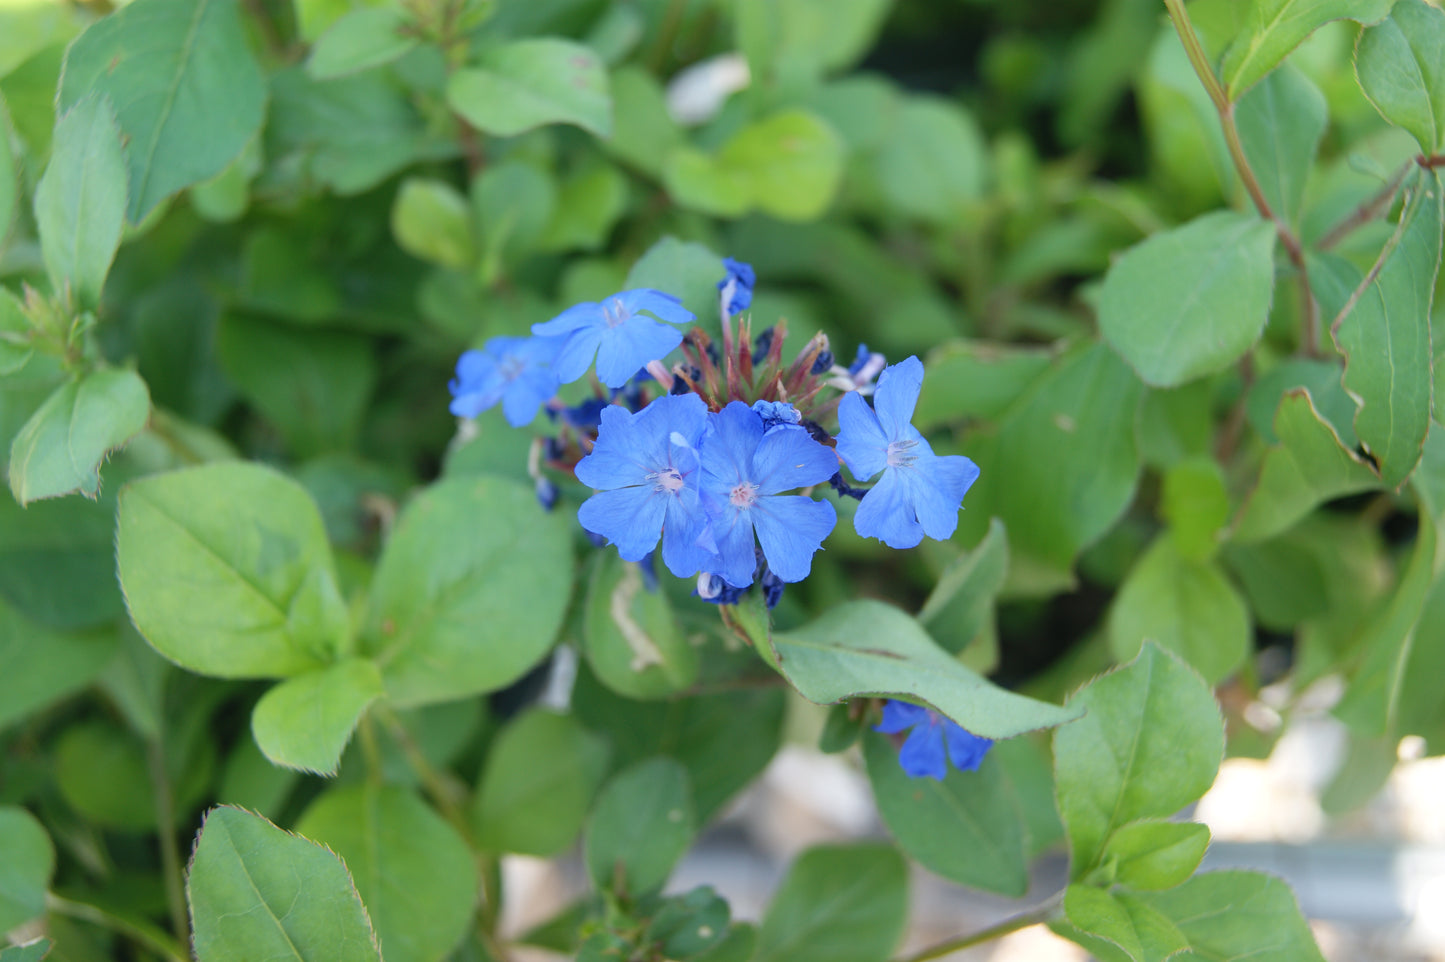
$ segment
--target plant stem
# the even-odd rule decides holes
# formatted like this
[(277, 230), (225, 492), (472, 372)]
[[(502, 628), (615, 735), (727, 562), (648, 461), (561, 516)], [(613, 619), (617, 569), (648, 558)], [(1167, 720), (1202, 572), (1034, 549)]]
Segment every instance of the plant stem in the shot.
[(1035, 908), (1005, 920), (978, 932), (949, 939), (925, 948), (914, 954), (901, 958), (896, 962), (925, 962), (936, 959), (960, 950), (994, 940), (1019, 930), (1049, 921), (1058, 916), (1064, 893), (1060, 892)]
[(1357, 228), (1381, 215), (1389, 206), (1398, 192), (1400, 186), (1414, 161), (1407, 161), (1388, 183), (1377, 193), (1367, 201), (1359, 205), (1350, 215), (1328, 231), (1319, 241), (1316, 246), (1321, 250), (1328, 250)]
[(46, 896), (46, 907), (49, 912), (80, 920), (106, 928), (132, 940), (160, 956), (168, 962), (189, 962), (189, 956), (180, 943), (173, 941), (161, 928), (127, 919), (93, 904), (71, 900), (48, 892)]
[(1185, 9), (1183, 0), (1164, 0), (1172, 21), (1195, 71), (1216, 107), (1230, 156), (1248, 194), (1260, 216), (1272, 222), (1291, 262), (1296, 270), (1304, 313), (1301, 349), (1306, 356), (1319, 356), (1318, 329), (1318, 308), (1309, 282), (1303, 247), (1299, 239), (1287, 223), (1273, 211), (1246, 156), (1235, 119), (1235, 106), (1220, 83)]
[(182, 866), (176, 841), (174, 800), (170, 780), (166, 771), (163, 733), (148, 743), (147, 750), (150, 776), (154, 793), (163, 881), (167, 899), (172, 930), (181, 945), (189, 942), (189, 924), (182, 882)]

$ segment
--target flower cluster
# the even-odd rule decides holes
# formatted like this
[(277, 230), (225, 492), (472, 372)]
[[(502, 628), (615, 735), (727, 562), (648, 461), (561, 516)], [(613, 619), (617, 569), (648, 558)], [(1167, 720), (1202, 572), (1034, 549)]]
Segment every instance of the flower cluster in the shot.
[[(560, 492), (542, 467), (570, 474), (594, 492), (577, 510), (580, 524), (598, 544), (611, 543), (626, 561), (649, 562), (660, 543), (663, 565), (677, 577), (697, 580), (696, 595), (717, 604), (733, 604), (756, 583), (770, 608), (780, 600), (784, 585), (803, 580), (837, 520), (836, 510), (815, 491), (858, 499), (855, 531), (898, 549), (916, 546), (924, 537), (947, 539), (955, 532), (963, 497), (979, 473), (968, 457), (938, 455), (911, 422), (923, 381), (923, 364), (914, 356), (888, 367), (885, 357), (861, 345), (851, 366), (838, 365), (822, 333), (810, 339), (790, 362), (783, 359), (784, 322), (753, 335), (749, 315), (756, 274), (750, 265), (726, 258), (718, 285), (721, 349), (701, 328), (680, 329), (696, 318), (675, 296), (653, 289), (624, 290), (599, 302), (581, 303), (532, 328), (532, 338), (498, 337), (460, 356), (451, 386), (453, 414), (469, 418), (500, 404), (509, 425), (526, 426), (542, 408), (556, 426), (556, 435), (534, 443), (531, 468), (543, 506), (552, 507)], [(937, 729), (936, 719), (910, 736), (905, 770), (942, 777), (942, 755), (923, 752), (920, 733)], [(570, 405), (557, 397), (562, 386), (580, 380), (594, 369), (592, 397)], [(948, 729), (943, 734), (956, 765), (965, 767)], [(885, 709), (885, 726), (915, 705)]]

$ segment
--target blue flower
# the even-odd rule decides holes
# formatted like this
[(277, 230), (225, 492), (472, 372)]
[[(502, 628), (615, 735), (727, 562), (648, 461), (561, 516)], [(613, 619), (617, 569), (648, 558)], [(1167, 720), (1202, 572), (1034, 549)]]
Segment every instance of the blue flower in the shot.
[(755, 530), (768, 566), (784, 582), (797, 582), (809, 575), (812, 556), (837, 522), (833, 506), (800, 495), (780, 495), (784, 491), (823, 482), (836, 470), (837, 458), (828, 448), (813, 440), (802, 427), (781, 426), (765, 431), (763, 419), (743, 402), (734, 401), (710, 418), (710, 427), (701, 447), (703, 501), (709, 518), (704, 544), (718, 555), (714, 567), (706, 568), (737, 588), (752, 584), (757, 566), (754, 548)]
[(899, 764), (910, 777), (930, 777), (942, 781), (947, 773), (945, 757), (960, 771), (976, 771), (994, 742), (989, 739), (976, 736), (934, 711), (911, 703), (889, 700), (884, 704), (882, 722), (873, 730), (893, 734), (912, 728), (899, 753)]
[(761, 417), (765, 431), (779, 425), (799, 425), (802, 419), (800, 412), (791, 404), (784, 402), (758, 400), (750, 408)]
[(659, 397), (635, 415), (617, 404), (603, 409), (597, 442), (590, 453), (575, 466), (577, 480), (599, 491), (582, 504), (577, 515), (585, 530), (607, 537), (626, 561), (640, 561), (662, 538), (664, 563), (677, 577), (691, 577), (710, 561), (711, 554), (698, 544), (707, 520), (700, 506), (697, 445), (707, 425), (706, 405), (698, 396), (692, 394)]
[[(745, 310), (750, 306), (756, 279), (755, 272), (751, 265), (731, 258), (724, 258), (723, 263), (727, 275), (717, 284), (718, 291), (729, 298), (726, 307), (727, 315), (732, 316)], [(729, 296), (729, 284), (732, 290)]]
[(924, 536), (944, 541), (954, 533), (963, 496), (978, 477), (979, 468), (965, 456), (937, 456), (920, 433), (909, 423), (921, 388), (924, 367), (914, 356), (884, 370), (877, 385), (873, 409), (856, 393), (845, 394), (840, 404), (836, 452), (857, 479), (866, 481), (882, 470), (882, 478), (863, 498), (855, 516), (855, 528), (860, 537), (877, 537), (892, 548), (909, 548), (918, 545)]
[(552, 366), (564, 339), (552, 337), (497, 337), (488, 341), (481, 349), (465, 351), (460, 357), (456, 367), (457, 377), (450, 382), (449, 388), (454, 397), (450, 405), (450, 412), (459, 417), (473, 417), (501, 402), (507, 422), (514, 427), (524, 426), (534, 418), (538, 407), (556, 394), (559, 382)]
[[(694, 315), (683, 307), (676, 297), (646, 288), (617, 293), (600, 303), (586, 302), (573, 306), (549, 321), (532, 325), (534, 335), (568, 336), (553, 365), (562, 384), (582, 378), (595, 356), (598, 376), (609, 388), (620, 388), (650, 361), (661, 359), (681, 343), (682, 333), (668, 324), (684, 324), (694, 320)], [(669, 323), (663, 324), (641, 313), (645, 311)]]

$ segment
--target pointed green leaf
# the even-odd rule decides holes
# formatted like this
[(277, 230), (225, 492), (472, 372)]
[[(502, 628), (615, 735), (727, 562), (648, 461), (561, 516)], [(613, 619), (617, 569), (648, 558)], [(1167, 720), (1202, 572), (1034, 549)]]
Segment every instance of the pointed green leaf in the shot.
[(1180, 655), (1212, 684), (1218, 683), (1242, 664), (1254, 640), (1246, 603), (1214, 562), (1184, 557), (1172, 535), (1160, 536), (1132, 569), (1116, 597), (1109, 619), (1110, 646), (1120, 662), (1133, 658), (1147, 639)]
[(886, 736), (870, 732), (863, 737), (869, 779), (883, 819), (900, 847), (923, 866), (948, 879), (971, 887), (1019, 898), (1028, 889), (1028, 867), (1024, 845), (1024, 826), (1018, 798), (1000, 762), (989, 755), (977, 771), (963, 772), (950, 768), (944, 780), (908, 777), (899, 763), (897, 750)]
[(1200, 677), (1174, 655), (1148, 643), (1134, 662), (1095, 679), (1070, 699), (1069, 708), (1088, 710), (1081, 720), (1054, 732), (1055, 775), (1060, 812), (1070, 838), (1072, 879), (1082, 878), (1099, 863), (1107, 841), (1120, 826), (1142, 818), (1167, 817), (1202, 796), (1212, 783), (1223, 753), (1223, 725), (1211, 691)]
[(1238, 515), (1231, 537), (1240, 542), (1262, 541), (1289, 528), (1322, 502), (1330, 498), (1378, 487), (1380, 482), (1369, 466), (1341, 444), (1338, 436), (1317, 411), (1306, 388), (1287, 390), (1274, 419), (1274, 429), (1280, 443), (1266, 451), (1258, 483)]
[(31, 501), (60, 496), (78, 490), (92, 499), (99, 494), (99, 463), (112, 450), (124, 444), (144, 428), (150, 414), (150, 398), (144, 381), (133, 370), (103, 369), (69, 381), (51, 394), (15, 437), (10, 450), (9, 483), (16, 500), (22, 506)]
[(588, 872), (596, 886), (622, 896), (634, 898), (659, 890), (692, 841), (697, 829), (691, 790), (686, 770), (674, 760), (658, 757), (636, 764), (610, 780), (599, 795), (588, 821), (583, 851)]
[(31, 326), (25, 314), (22, 302), (6, 288), (0, 287), (0, 376), (7, 376), (18, 372), (30, 360), (33, 350), (30, 344)]
[(697, 680), (700, 656), (682, 629), (664, 592), (646, 589), (637, 564), (625, 561), (610, 551), (595, 562), (585, 605), (583, 650), (597, 678), (618, 693), (631, 698), (661, 698), (683, 691)]
[(1288, 885), (1280, 879), (1250, 871), (1206, 872), (1169, 891), (1137, 896), (1176, 924), (1196, 956), (1219, 962), (1324, 962), (1321, 953)]
[(935, 586), (917, 616), (919, 624), (946, 650), (953, 654), (961, 653), (990, 623), (995, 598), (1003, 587), (1008, 567), (1007, 537), (1002, 522), (992, 518), (987, 536), (975, 549), (951, 561), (939, 575)]
[(58, 96), (58, 108), (66, 111), (92, 92), (108, 95), (115, 107), (120, 129), (126, 137), (130, 187), (127, 211), (131, 223), (139, 223), (157, 204), (180, 189), (210, 178), (221, 172), (259, 131), (265, 113), (266, 88), (259, 66), (250, 51), (236, 0), (139, 0), (95, 22), (68, 48)]
[(907, 865), (893, 847), (875, 844), (813, 848), (799, 856), (777, 890), (761, 924), (754, 962), (875, 962), (888, 958), (902, 936), (907, 910)]
[(93, 95), (79, 101), (57, 120), (50, 161), (35, 191), (35, 217), (47, 270), (56, 293), (67, 290), (79, 306), (93, 310), (100, 301), (101, 289), (120, 242), (127, 209), (127, 177), (120, 132), (108, 98)]
[(773, 636), (782, 673), (803, 696), (816, 703), (826, 704), (862, 695), (897, 697), (926, 703), (980, 737), (1000, 739), (1069, 722), (1083, 713), (1079, 707), (1062, 708), (1001, 689), (963, 666), (936, 645), (913, 618), (897, 609), (877, 601), (852, 601), (832, 608), (819, 618), (795, 630)]
[(0, 862), (0, 931), (9, 932), (24, 923), (43, 915), (45, 908), (45, 895), (55, 868), (55, 852), (48, 834), (38, 819), (21, 807), (0, 807), (0, 851), (5, 853)]
[(345, 861), (375, 927), (377, 942), (386, 962), (436, 962), (457, 944), (472, 921), (478, 893), (477, 868), (462, 836), (407, 788), (369, 783), (332, 788), (311, 804), (297, 824), (296, 831), (327, 846)]
[(194, 933), (194, 949), (199, 962), (234, 962), (259, 958), (305, 962), (381, 962), (366, 910), (340, 857), (309, 840), (283, 831), (264, 819), (236, 808), (221, 806), (210, 811), (201, 829), (186, 878)]
[(455, 71), (446, 88), (447, 103), (472, 125), (489, 134), (507, 137), (550, 123), (571, 123), (606, 139), (612, 129), (612, 105), (607, 75), (601, 61), (589, 47), (553, 37), (515, 41), (495, 47), (483, 53), (477, 65)]
[(1356, 46), (1355, 67), (1360, 86), (1385, 119), (1413, 134), (1425, 155), (1434, 154), (1445, 139), (1445, 11), (1421, 0), (1399, 0), (1387, 18), (1363, 31)]
[(1074, 884), (1067, 888), (1063, 906), (1068, 922), (1082, 932), (1104, 940), (1116, 946), (1135, 962), (1162, 962), (1189, 948), (1185, 938), (1176, 926), (1149, 905), (1124, 894), (1114, 894), (1098, 888)]
[[(0, 95), (0, 238), (4, 238), (7, 233), (15, 210), (19, 187), (17, 166), (11, 142), (11, 125), (9, 112), (3, 95)], [(3, 360), (0, 360), (0, 374), (5, 373)]]
[(117, 650), (117, 638), (114, 630), (80, 634), (55, 632), (31, 622), (0, 600), (0, 731), (44, 707), (85, 688), (102, 672)]
[(1099, 326), (1104, 337), (1149, 386), (1172, 387), (1230, 366), (1258, 340), (1268, 316), (1274, 284), (1273, 251), (1276, 232), (1272, 224), (1255, 216), (1222, 210), (1154, 235), (1129, 250), (1111, 266), (1098, 297)]
[(231, 462), (213, 464), (145, 478), (128, 485), (120, 494), (117, 549), (119, 575), (133, 621), (149, 642), (164, 656), (195, 672), (221, 677), (288, 677), (321, 666), (316, 653), (289, 633), (291, 601), (315, 569), (333, 567), (320, 513), (304, 487), (260, 464)]
[(22, 945), (12, 946), (0, 949), (0, 962), (40, 962), (47, 957), (54, 944), (49, 938), (42, 938)]
[(522, 676), (550, 650), (566, 609), (555, 601), (569, 590), (573, 575), (572, 528), (563, 514), (543, 512), (530, 488), (498, 477), (446, 479), (421, 493), (403, 511), (377, 567), (362, 648), (380, 663), (390, 699), (404, 707), (443, 701), (503, 688)]
[(401, 248), (419, 258), (446, 267), (463, 268), (469, 265), (475, 256), (475, 243), (472, 236), (470, 210), (467, 200), (451, 185), (436, 179), (412, 177), (404, 181), (396, 195), (391, 214), (392, 232)]
[(719, 290), (716, 285), (724, 279), (726, 273), (720, 256), (701, 243), (665, 236), (652, 245), (634, 264), (627, 276), (624, 288), (650, 287), (674, 295), (702, 321), (715, 327), (715, 320), (719, 310)]
[(1383, 482), (1392, 487), (1402, 484), (1419, 461), (1430, 421), (1432, 374), (1430, 311), (1441, 255), (1441, 238), (1445, 223), (1445, 199), (1440, 178), (1434, 171), (1421, 171), (1412, 200), (1405, 209), (1394, 237), (1382, 253), (1377, 276), (1360, 292), (1356, 272), (1341, 258), (1327, 256), (1313, 262), (1326, 270), (1318, 282), (1321, 302), (1332, 309), (1339, 302), (1342, 289), (1351, 291), (1331, 328), (1336, 344), (1347, 359), (1343, 385), (1361, 404), (1354, 425), (1360, 440), (1378, 461)]
[(1187, 880), (1199, 865), (1209, 845), (1210, 833), (1207, 827), (1199, 823), (1141, 820), (1123, 825), (1110, 837), (1104, 849), (1103, 862), (1114, 861), (1114, 878), (1117, 883), (1136, 890), (1161, 890), (1171, 888)]
[(348, 75), (395, 61), (418, 45), (418, 37), (401, 32), (409, 23), (409, 17), (400, 9), (384, 6), (355, 9), (342, 16), (317, 40), (306, 63), (306, 70), (314, 79), (323, 80)]
[(335, 773), (343, 750), (364, 710), (383, 693), (380, 672), (371, 661), (350, 659), (291, 678), (269, 690), (256, 705), (252, 719), (252, 730), (258, 746), (274, 764), (328, 775)]
[(1306, 180), (1328, 122), (1328, 113), (1325, 97), (1309, 78), (1291, 66), (1285, 65), (1271, 73), (1242, 97), (1236, 107), (1236, 122), (1245, 155), (1272, 210), (1288, 223), (1297, 224), (1301, 211)]
[(498, 734), (494, 742), (470, 813), (479, 845), (486, 850), (549, 857), (569, 848), (578, 835), (596, 790), (604, 775), (609, 751), (605, 740), (582, 726), (573, 716), (535, 709), (522, 714)]
[(1373, 23), (1388, 14), (1394, 0), (1249, 0), (1250, 10), (1245, 15), (1244, 27), (1225, 53), (1221, 71), (1228, 96), (1233, 100), (1267, 74), (1315, 29), (1332, 20), (1347, 18), (1363, 23)]

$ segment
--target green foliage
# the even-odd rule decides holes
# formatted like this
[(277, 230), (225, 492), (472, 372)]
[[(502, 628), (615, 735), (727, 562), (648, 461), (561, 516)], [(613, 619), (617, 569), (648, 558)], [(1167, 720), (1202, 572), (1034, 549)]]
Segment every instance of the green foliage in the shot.
[(484, 52), (475, 66), (456, 71), (449, 80), (446, 91), (447, 103), (477, 129), (500, 136), (512, 136), (549, 123), (572, 123), (601, 137), (610, 135), (612, 124), (611, 98), (605, 70), (594, 53), (582, 45), (555, 39), (538, 39), (507, 43)]
[(1356, 53), (1356, 69), (1364, 93), (1388, 121), (1412, 133), (1425, 153), (1433, 153), (1445, 138), (1445, 71), (1441, 67), (1445, 51), (1445, 12), (1420, 0), (1403, 0), (1397, 3), (1386, 18), (1362, 32)]
[(6, 853), (4, 864), (0, 866), (0, 927), (8, 931), (43, 914), (45, 893), (50, 883), (55, 864), (55, 852), (49, 837), (39, 820), (23, 809), (7, 806), (0, 808), (0, 846)]
[(823, 962), (858, 962), (887, 957), (901, 937), (906, 910), (906, 864), (896, 852), (879, 844), (815, 848), (804, 853), (794, 862), (770, 904), (759, 931), (755, 962)]
[(602, 789), (588, 822), (584, 851), (588, 871), (595, 885), (625, 898), (647, 894), (660, 888), (693, 839), (696, 829), (693, 801), (686, 770), (672, 759), (658, 758), (638, 763), (612, 778)]

